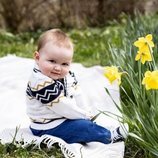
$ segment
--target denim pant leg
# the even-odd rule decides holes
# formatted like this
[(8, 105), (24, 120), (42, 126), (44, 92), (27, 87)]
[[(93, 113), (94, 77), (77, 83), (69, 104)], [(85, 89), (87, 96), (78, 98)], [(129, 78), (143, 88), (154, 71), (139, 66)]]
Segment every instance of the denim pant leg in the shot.
[(81, 119), (77, 119), (75, 120), (67, 120), (62, 123), (56, 127), (51, 129), (45, 130), (36, 130), (31, 128), (32, 131), (34, 135), (39, 136), (46, 134), (47, 134), (58, 137), (64, 140), (68, 143), (86, 143), (94, 141), (100, 142), (105, 144), (109, 144), (111, 141), (111, 132), (107, 129), (101, 126), (100, 126), (93, 122), (89, 120)]

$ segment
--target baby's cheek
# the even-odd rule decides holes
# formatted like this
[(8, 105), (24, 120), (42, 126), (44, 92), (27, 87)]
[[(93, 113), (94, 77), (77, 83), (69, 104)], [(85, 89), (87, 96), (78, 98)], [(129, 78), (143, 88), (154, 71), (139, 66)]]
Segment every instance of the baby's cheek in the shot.
[(64, 69), (62, 73), (65, 77), (69, 72), (69, 69)]
[(44, 65), (41, 69), (41, 70), (45, 75), (49, 75), (47, 74), (50, 73), (52, 69), (50, 69), (52, 68), (47, 65)]

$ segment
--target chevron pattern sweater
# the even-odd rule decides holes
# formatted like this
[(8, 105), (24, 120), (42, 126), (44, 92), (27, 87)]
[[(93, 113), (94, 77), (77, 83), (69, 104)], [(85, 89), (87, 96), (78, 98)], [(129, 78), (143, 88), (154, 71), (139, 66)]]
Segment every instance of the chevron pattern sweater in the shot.
[(86, 108), (86, 106), (80, 89), (76, 79), (74, 73), (70, 72), (66, 77), (60, 80), (54, 80), (42, 74), (37, 65), (36, 64), (28, 83), (26, 93), (27, 113), (31, 121), (31, 128), (38, 129), (48, 129), (53, 128), (60, 124), (67, 119), (90, 119), (90, 115)]

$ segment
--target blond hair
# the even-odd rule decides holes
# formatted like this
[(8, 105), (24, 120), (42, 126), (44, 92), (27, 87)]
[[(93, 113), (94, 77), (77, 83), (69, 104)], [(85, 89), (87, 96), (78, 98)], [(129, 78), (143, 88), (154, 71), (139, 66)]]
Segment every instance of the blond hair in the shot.
[(49, 30), (45, 32), (39, 37), (37, 51), (38, 51), (45, 46), (46, 43), (50, 42), (55, 45), (60, 47), (64, 47), (68, 49), (72, 49), (73, 51), (73, 44), (71, 40), (64, 32), (59, 29), (52, 29), (50, 30)]

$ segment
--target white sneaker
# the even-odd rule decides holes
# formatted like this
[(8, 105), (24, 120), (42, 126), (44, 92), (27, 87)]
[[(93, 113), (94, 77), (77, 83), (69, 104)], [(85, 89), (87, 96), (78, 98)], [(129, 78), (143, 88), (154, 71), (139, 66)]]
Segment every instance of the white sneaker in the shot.
[(121, 141), (123, 141), (127, 138), (129, 129), (129, 127), (127, 123), (125, 124), (124, 124), (120, 126), (113, 131), (111, 133), (111, 139), (112, 141), (111, 142), (113, 143)]

